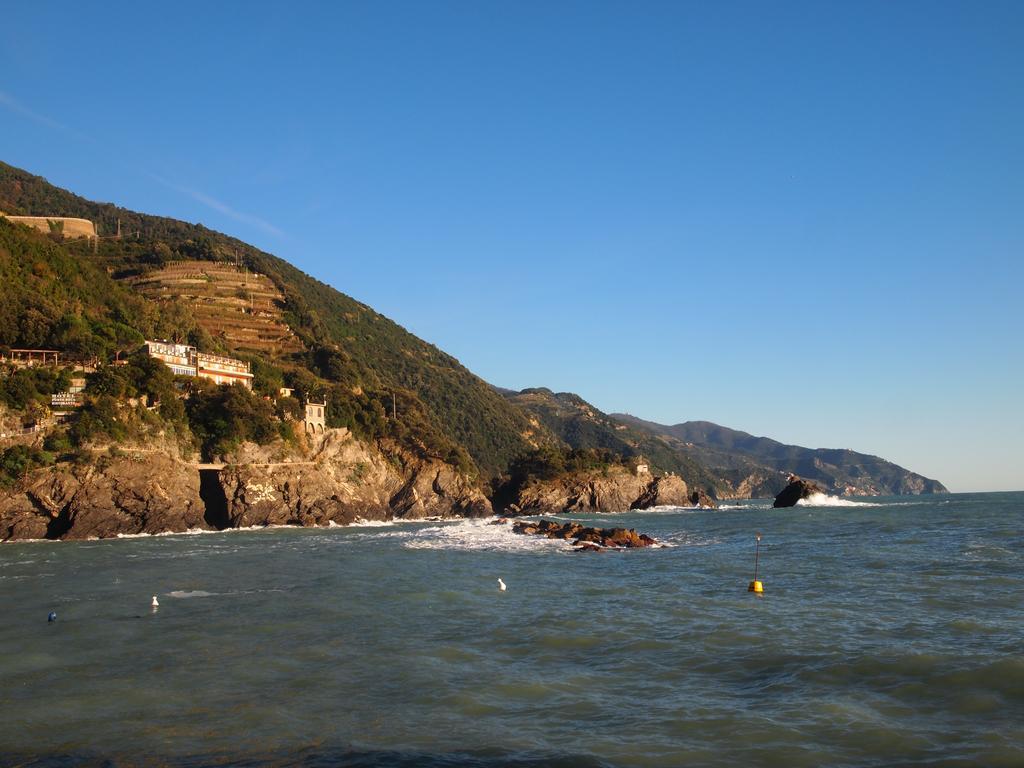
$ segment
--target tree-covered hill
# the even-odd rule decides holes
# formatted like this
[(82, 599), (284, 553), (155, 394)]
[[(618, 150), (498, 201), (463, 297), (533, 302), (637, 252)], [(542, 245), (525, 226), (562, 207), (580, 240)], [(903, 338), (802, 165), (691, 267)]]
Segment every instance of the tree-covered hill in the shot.
[[(0, 163), (0, 210), (8, 214), (82, 217), (96, 222), (101, 239), (96, 254), (85, 240), (57, 242), (4, 222), (3, 229), (9, 264), (1, 268), (15, 275), (11, 285), (3, 287), (4, 312), (0, 317), (0, 344), (65, 348), (79, 336), (78, 348), (98, 354), (134, 345), (144, 336), (187, 339), (228, 352), (237, 352), (225, 340), (205, 338), (183, 302), (148, 302), (133, 295), (118, 278), (127, 279), (174, 261), (198, 259), (241, 263), (271, 279), (284, 297), (284, 319), (306, 347), (305, 351), (262, 362), (271, 379), (284, 376), (309, 388), (328, 388), (342, 423), (360, 419), (371, 433), (385, 421), (388, 411), (397, 410), (404, 438), (469, 469), (469, 458), (485, 476), (504, 470), (516, 456), (549, 439), (532, 428), (524, 414), (455, 359), (364, 305), (279, 259), (237, 239), (195, 224), (135, 212), (111, 204), (91, 202), (25, 171)], [(124, 237), (114, 240), (119, 224)]]
[(707, 470), (703, 465), (658, 436), (615, 420), (573, 393), (556, 393), (546, 388), (531, 388), (519, 392), (503, 391), (507, 398), (532, 416), (541, 426), (555, 435), (571, 449), (577, 451), (606, 451), (620, 457), (645, 460), (657, 473), (672, 472), (678, 474), (689, 484), (716, 494), (728, 493), (732, 488), (726, 479)]

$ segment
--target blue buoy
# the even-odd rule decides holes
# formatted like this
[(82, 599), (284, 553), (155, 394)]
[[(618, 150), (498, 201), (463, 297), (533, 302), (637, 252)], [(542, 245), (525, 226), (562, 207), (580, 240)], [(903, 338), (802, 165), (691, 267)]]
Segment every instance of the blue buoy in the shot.
[(57, 619), (57, 615), (55, 611), (51, 611), (48, 615), (48, 622), (51, 623), (56, 621)]

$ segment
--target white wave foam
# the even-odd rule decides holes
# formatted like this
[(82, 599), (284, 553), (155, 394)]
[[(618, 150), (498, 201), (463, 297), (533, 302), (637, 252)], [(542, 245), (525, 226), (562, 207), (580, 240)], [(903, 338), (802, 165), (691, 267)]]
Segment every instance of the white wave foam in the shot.
[[(155, 533), (142, 532), (138, 533), (119, 533), (107, 538), (92, 536), (88, 537), (83, 541), (92, 542), (109, 541), (123, 539), (137, 539), (242, 533), (267, 531), (281, 529), (301, 529), (306, 530), (390, 527), (399, 524), (409, 524), (439, 521), (439, 518), (428, 518), (420, 520), (406, 520), (396, 519), (385, 521), (370, 521), (358, 519), (349, 525), (340, 525), (330, 520), (326, 526), (306, 526), (295, 524), (254, 525), (221, 529), (212, 529), (194, 528), (183, 531), (163, 531)], [(60, 539), (19, 539), (1, 540), (0, 544), (49, 543), (62, 543)]]
[(658, 514), (689, 514), (714, 510), (708, 507), (692, 506), (658, 505), (642, 510), (630, 510), (641, 515)]
[(30, 543), (55, 543), (60, 541), (57, 539), (35, 538), (29, 539), (12, 539), (0, 540), (0, 545), (12, 545)]
[[(193, 528), (185, 531), (167, 531), (155, 533), (136, 533), (132, 534), (124, 533), (119, 533), (113, 538), (122, 539), (129, 539), (159, 537), (197, 535), (216, 533), (220, 533), (221, 531), (206, 529)], [(88, 540), (93, 541), (102, 540), (91, 536)]]
[(172, 598), (181, 599), (197, 598), (214, 596), (218, 593), (213, 593), (202, 590), (176, 590), (167, 593), (167, 596)]
[(333, 521), (330, 522), (329, 527), (334, 528), (364, 528), (387, 527), (392, 527), (396, 525), (398, 521), (394, 520), (368, 520), (358, 519), (347, 525), (339, 525)]
[(686, 532), (676, 532), (660, 538), (658, 546), (668, 548), (687, 547), (696, 547), (711, 546), (721, 544), (722, 540), (718, 538), (706, 537)]
[[(477, 551), (522, 552), (574, 552), (576, 548), (575, 540), (549, 539), (545, 536), (514, 534), (511, 524), (494, 524), (489, 520), (472, 519), (449, 523), (415, 530), (381, 534), (380, 535), (403, 539), (402, 547), (408, 549), (431, 549)], [(674, 547), (676, 543), (660, 540), (653, 548)]]
[(449, 550), (531, 552), (544, 551), (571, 551), (573, 542), (545, 537), (513, 534), (511, 524), (493, 525), (489, 520), (463, 520), (457, 522), (397, 533), (391, 535), (404, 539), (402, 546), (408, 549), (442, 549)]
[[(155, 533), (120, 533), (111, 538), (118, 539), (157, 538), (164, 537), (227, 534), (268, 531), (283, 529), (291, 529), (316, 530), (318, 526), (306, 526), (295, 524), (271, 524), (269, 525), (256, 525), (219, 529), (205, 529), (195, 528), (184, 531), (166, 531)], [(88, 537), (86, 541), (105, 541), (112, 540), (97, 537)], [(336, 525), (323, 527), (348, 527)]]
[(875, 503), (854, 501), (833, 496), (822, 493), (813, 493), (809, 497), (798, 500), (797, 505), (811, 507), (875, 507), (880, 505)]

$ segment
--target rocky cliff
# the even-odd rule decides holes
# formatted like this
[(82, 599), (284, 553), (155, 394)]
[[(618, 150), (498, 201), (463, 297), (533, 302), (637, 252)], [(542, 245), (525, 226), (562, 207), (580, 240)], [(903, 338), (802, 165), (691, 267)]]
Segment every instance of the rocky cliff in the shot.
[(632, 509), (646, 509), (656, 506), (691, 506), (690, 493), (686, 483), (677, 474), (655, 477), (646, 474), (638, 475), (622, 467), (613, 467), (603, 471), (575, 473), (551, 479), (530, 481), (512, 492), (511, 499), (503, 505), (503, 511), (518, 514), (552, 514), (572, 512), (620, 512)]
[(176, 532), (209, 527), (205, 519), (205, 507), (200, 496), (200, 476), (193, 466), (170, 454), (127, 450), (112, 456), (104, 454), (85, 464), (61, 464), (35, 471), (19, 487), (0, 494), (0, 540), (55, 538), (70, 539), (103, 538), (124, 534)]
[(491, 515), (491, 505), (477, 485), (442, 461), (417, 458), (397, 450), (385, 451), (354, 439), (347, 430), (333, 430), (307, 444), (305, 455), (282, 455), (281, 446), (260, 447), (245, 443), (222, 468), (203, 469), (168, 450), (119, 448), (113, 456), (103, 453), (83, 464), (59, 464), (34, 471), (16, 487), (0, 493), (0, 540), (105, 538), (125, 534), (180, 532), (189, 530), (285, 524), (306, 525), (348, 524), (357, 520), (418, 519), (428, 517), (444, 518)]
[(266, 452), (250, 445), (242, 452), (245, 462), (228, 464), (218, 475), (224, 495), (226, 522), (231, 527), (280, 524), (312, 525), (348, 524), (357, 520), (418, 519), (429, 517), (445, 518), (489, 515), (493, 511), (482, 491), (444, 462), (416, 458), (402, 453), (384, 453), (353, 438), (348, 431), (341, 429), (314, 439), (311, 456), (305, 461), (271, 463), (263, 460)]

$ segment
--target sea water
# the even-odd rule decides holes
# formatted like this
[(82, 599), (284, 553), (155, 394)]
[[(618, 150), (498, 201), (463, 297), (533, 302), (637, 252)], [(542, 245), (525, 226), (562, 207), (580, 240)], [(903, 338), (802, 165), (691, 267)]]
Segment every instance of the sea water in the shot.
[[(278, 529), (81, 542), (12, 543), (0, 546), (0, 764), (349, 765), (359, 766), (1024, 765), (1024, 493), (857, 500), (816, 499), (814, 504), (774, 511), (767, 502), (740, 502), (716, 511), (668, 508), (628, 514), (563, 516), (593, 525), (634, 527), (660, 539), (665, 547), (622, 552), (575, 553), (564, 542), (513, 535), (508, 527), (465, 521), (322, 529)], [(758, 531), (764, 596), (749, 594)]]

